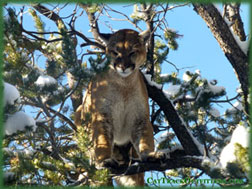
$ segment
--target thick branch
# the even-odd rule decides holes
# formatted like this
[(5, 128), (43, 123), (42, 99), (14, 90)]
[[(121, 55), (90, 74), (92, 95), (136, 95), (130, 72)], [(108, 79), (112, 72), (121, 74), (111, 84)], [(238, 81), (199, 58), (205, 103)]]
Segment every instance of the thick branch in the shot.
[(184, 167), (182, 168), (189, 167), (197, 168), (203, 170), (204, 170), (203, 166), (202, 165), (202, 161), (203, 157), (185, 156), (184, 157), (182, 156), (183, 157), (171, 158), (167, 159), (163, 161), (158, 160), (152, 161), (140, 162), (142, 161), (136, 162), (128, 167), (124, 166), (120, 166), (114, 169), (110, 169), (113, 174), (118, 175), (130, 175), (143, 172), (150, 171), (164, 171), (170, 169), (174, 169)]
[(145, 161), (136, 160), (132, 159), (131, 162), (130, 166), (124, 165), (123, 165), (112, 167), (109, 168), (112, 174), (115, 175), (131, 175), (148, 171), (164, 171), (172, 169), (181, 168), (196, 168), (203, 171), (203, 173), (207, 174), (208, 175), (212, 178), (219, 179), (224, 179), (228, 176), (223, 172), (221, 172), (221, 168), (215, 166), (214, 162), (211, 162), (211, 160), (206, 158), (203, 156), (189, 156), (184, 154), (186, 154), (184, 150), (180, 150), (178, 149), (169, 153), (170, 158), (160, 159), (153, 159)]
[(81, 3), (78, 5), (84, 9), (88, 17), (89, 23), (90, 23), (91, 31), (96, 41), (102, 42), (102, 40), (100, 38), (100, 34), (98, 25), (97, 20), (95, 16), (95, 13), (92, 13), (88, 10), (89, 6), (88, 4)]
[(151, 15), (153, 4), (149, 5), (147, 9), (147, 7), (145, 3), (144, 5), (143, 3), (142, 8), (146, 18), (146, 22), (147, 30), (151, 31), (150, 32), (150, 36), (147, 47), (148, 47), (147, 56), (147, 62), (151, 64), (149, 69), (148, 69), (147, 73), (152, 75), (153, 78), (154, 72), (154, 45), (155, 47), (154, 42), (154, 28), (153, 24), (154, 24), (153, 20), (154, 18), (152, 14)]
[[(75, 112), (78, 107), (82, 104), (82, 97), (83, 99), (82, 91), (82, 87), (80, 86), (75, 87), (75, 85), (79, 83), (79, 82), (76, 81), (74, 75), (69, 72), (66, 72), (69, 88), (72, 90), (74, 90), (74, 88), (76, 88), (74, 92), (71, 95), (71, 99), (74, 112)], [(76, 130), (76, 127), (73, 129)]]
[(191, 135), (184, 124), (174, 107), (171, 101), (167, 99), (162, 90), (154, 86), (151, 86), (146, 80), (144, 76), (143, 76), (145, 80), (149, 96), (151, 98), (158, 104), (163, 111), (166, 117), (166, 118), (173, 129), (176, 135), (184, 149), (187, 155), (202, 155)]
[(72, 32), (80, 37), (84, 40), (86, 41), (86, 43), (81, 45), (81, 47), (89, 45), (92, 45), (98, 47), (103, 50), (105, 50), (105, 47), (99, 43), (92, 41), (83, 34), (82, 33), (77, 31), (71, 26), (70, 26), (72, 31), (70, 32)]
[(232, 24), (232, 27), (235, 34), (239, 37), (241, 41), (246, 41), (246, 35), (244, 29), (242, 20), (240, 14), (240, 3), (231, 3), (226, 5), (226, 10), (225, 14), (228, 19)]
[(58, 14), (55, 13), (51, 10), (50, 10), (44, 6), (40, 4), (36, 4), (31, 6), (36, 9), (39, 12), (48, 18), (55, 22), (58, 27), (59, 21), (61, 21), (63, 23), (62, 19), (60, 18)]
[(193, 4), (194, 8), (194, 9), (204, 20), (216, 39), (224, 53), (234, 69), (242, 88), (244, 94), (245, 100), (245, 109), (248, 114), (248, 96), (249, 92), (248, 85), (249, 87), (248, 72), (249, 68), (248, 63), (248, 58), (247, 54), (245, 54), (237, 43), (234, 37), (229, 28), (229, 27), (213, 4)]

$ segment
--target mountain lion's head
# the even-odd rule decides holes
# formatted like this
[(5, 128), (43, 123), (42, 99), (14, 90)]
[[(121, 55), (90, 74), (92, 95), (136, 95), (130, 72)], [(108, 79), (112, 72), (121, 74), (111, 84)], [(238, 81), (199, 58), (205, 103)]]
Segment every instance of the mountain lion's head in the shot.
[(146, 59), (146, 50), (144, 36), (133, 30), (128, 29), (124, 29), (118, 31), (113, 34), (109, 34), (103, 35), (103, 39), (106, 39), (106, 53), (111, 59), (111, 68), (115, 70), (117, 73), (123, 77), (127, 77), (136, 70), (142, 65), (143, 65)]

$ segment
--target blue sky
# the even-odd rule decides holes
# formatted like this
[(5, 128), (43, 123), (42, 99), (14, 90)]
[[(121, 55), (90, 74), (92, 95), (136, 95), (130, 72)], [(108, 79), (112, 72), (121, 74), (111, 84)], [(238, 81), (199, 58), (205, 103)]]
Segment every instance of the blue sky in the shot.
[[(226, 58), (219, 45), (213, 36), (210, 30), (206, 25), (202, 18), (194, 11), (192, 6), (184, 6), (172, 10), (167, 13), (168, 26), (173, 29), (179, 32), (183, 37), (179, 38), (178, 41), (179, 47), (177, 51), (170, 50), (168, 57), (168, 60), (173, 63), (179, 68), (186, 68), (179, 71), (179, 76), (182, 77), (183, 73), (188, 70), (193, 72), (198, 69), (201, 71), (202, 77), (206, 78), (210, 80), (217, 79), (218, 85), (226, 87), (228, 97), (232, 98), (236, 95), (235, 91), (239, 85), (239, 83), (234, 73), (232, 66)], [(110, 25), (115, 30), (126, 28), (135, 29), (132, 25), (127, 22), (119, 21), (113, 21), (104, 16), (101, 15), (99, 21), (100, 31), (106, 33), (111, 31), (106, 25)], [(92, 33), (88, 32), (89, 28), (89, 24), (87, 19), (84, 20), (82, 16), (76, 20), (76, 29), (82, 32), (86, 35), (92, 37)], [(241, 13), (245, 27), (246, 34), (248, 34), (249, 28), (249, 4), (241, 5)], [(112, 4), (111, 6), (113, 9), (121, 11), (129, 16), (132, 12), (133, 8), (127, 4)], [(75, 6), (73, 3), (72, 5), (65, 7), (60, 13), (61, 16), (67, 16), (71, 13)], [(28, 13), (24, 25), (27, 30), (34, 30), (31, 18)], [(51, 21), (47, 19), (43, 19), (46, 24), (46, 30), (56, 30), (55, 24)], [(168, 64), (163, 64), (162, 71), (164, 73), (170, 73), (175, 70), (174, 67)], [(122, 18), (120, 15), (111, 13), (111, 17)], [(140, 27), (145, 30), (145, 24), (141, 22)], [(79, 44), (84, 41), (79, 40)], [(42, 65), (44, 61), (40, 59)], [(77, 51), (81, 52), (80, 47)], [(220, 3), (219, 5), (220, 9), (222, 8)]]
[[(180, 77), (182, 78), (183, 73), (188, 70), (193, 72), (197, 69), (201, 71), (202, 77), (206, 78), (210, 80), (217, 79), (219, 85), (225, 87), (229, 98), (236, 96), (236, 90), (239, 86), (239, 83), (236, 77), (233, 69), (212, 34), (209, 28), (207, 28), (206, 24), (200, 16), (194, 11), (192, 6), (185, 6), (172, 10), (167, 13), (167, 19), (169, 28), (174, 29), (184, 36), (178, 40), (179, 47), (177, 51), (170, 50), (168, 57), (168, 60), (173, 63), (179, 68), (187, 68), (180, 71)], [(126, 22), (109, 20), (106, 16), (101, 16), (99, 21), (100, 31), (105, 33), (110, 31), (106, 24), (110, 24), (112, 28), (117, 30), (127, 28), (135, 29), (132, 25)], [(92, 37), (92, 35), (89, 31), (90, 27), (86, 16), (84, 21), (83, 17), (78, 18), (76, 22), (76, 30), (80, 31), (86, 35)], [(245, 31), (248, 36), (249, 28), (249, 4), (245, 5), (247, 6), (241, 5), (241, 14), (245, 27)], [(125, 7), (121, 4), (113, 4), (112, 7), (116, 10), (121, 11), (128, 15), (132, 13), (133, 7)], [(24, 14), (24, 27), (28, 30), (35, 30), (33, 23), (29, 14)], [(45, 22), (47, 31), (57, 31), (55, 24), (51, 21), (41, 16)], [(62, 16), (68, 16), (73, 10), (75, 5), (65, 7), (60, 13)], [(164, 73), (170, 73), (176, 71), (173, 66), (164, 63), (162, 69)], [(41, 58), (39, 60), (42, 68), (45, 60), (45, 59)], [(145, 29), (145, 24), (143, 23), (139, 26), (143, 29)], [(111, 14), (114, 18), (119, 15)], [(83, 41), (79, 40), (80, 45)], [(77, 51), (81, 52), (80, 47)], [(19, 5), (15, 10), (18, 10)]]
[[(200, 16), (196, 14), (192, 7), (182, 7), (184, 8), (179, 8), (168, 14), (168, 21), (171, 27), (176, 29), (185, 36), (180, 40), (180, 48), (175, 52), (171, 52), (169, 58), (174, 63), (179, 67), (194, 66), (196, 67), (188, 70), (194, 71), (193, 70), (197, 69), (201, 70), (202, 76), (211, 79), (217, 79), (219, 84), (225, 86), (227, 90), (227, 94), (233, 96), (235, 90), (239, 85), (233, 70), (230, 63), (226, 58), (219, 45), (208, 28), (203, 20)], [(242, 6), (241, 11), (246, 30), (246, 34), (248, 34), (249, 27), (248, 26), (248, 19), (249, 17), (248, 6), (246, 7)]]

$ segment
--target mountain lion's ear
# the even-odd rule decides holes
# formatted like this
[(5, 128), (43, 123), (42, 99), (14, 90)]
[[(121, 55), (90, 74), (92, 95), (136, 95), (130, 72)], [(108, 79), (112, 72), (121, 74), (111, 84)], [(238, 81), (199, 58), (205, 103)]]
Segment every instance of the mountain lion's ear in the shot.
[(100, 32), (99, 37), (105, 44), (106, 45), (107, 45), (110, 38), (112, 34), (105, 33), (101, 33)]
[(150, 30), (146, 30), (142, 32), (138, 35), (143, 39), (144, 43), (146, 43), (147, 42), (150, 36)]

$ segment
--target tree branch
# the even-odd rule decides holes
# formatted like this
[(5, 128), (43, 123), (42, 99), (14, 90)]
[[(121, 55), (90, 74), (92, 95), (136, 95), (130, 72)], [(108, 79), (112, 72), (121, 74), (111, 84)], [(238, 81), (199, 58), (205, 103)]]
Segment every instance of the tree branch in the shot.
[(182, 157), (170, 158), (163, 160), (165, 161), (160, 161), (159, 159), (151, 161), (141, 162), (143, 161), (136, 161), (131, 165), (129, 167), (125, 166), (120, 166), (116, 168), (112, 168), (110, 169), (112, 173), (112, 174), (119, 175), (132, 175), (138, 173), (149, 171), (164, 171), (170, 169), (174, 169), (183, 167), (183, 168), (187, 167), (191, 167), (200, 169), (201, 170), (205, 170), (203, 166), (201, 165), (202, 163), (203, 157), (187, 156)]
[(148, 48), (147, 53), (147, 61), (150, 65), (150, 67), (147, 72), (147, 73), (151, 74), (152, 78), (154, 75), (154, 45), (155, 47), (154, 42), (155, 38), (154, 33), (154, 25), (153, 18), (154, 20), (154, 15), (151, 14), (153, 6), (153, 4), (151, 4), (147, 7), (145, 3), (143, 4), (142, 5), (142, 10), (145, 15), (146, 19), (145, 23), (146, 21), (147, 30), (151, 31), (150, 32), (150, 36), (147, 47)]
[[(213, 179), (223, 179), (227, 178), (227, 175), (225, 175), (225, 172), (221, 172), (221, 168), (220, 167), (216, 167), (211, 160), (203, 156), (188, 156), (184, 150), (181, 150), (177, 149), (177, 150), (170, 152), (169, 155), (171, 157), (164, 159), (155, 159), (144, 161), (136, 160), (132, 159), (130, 164), (129, 166), (125, 165), (121, 165), (117, 167), (113, 167), (109, 168), (113, 176), (121, 175), (131, 175), (148, 171), (164, 171), (172, 169), (181, 168), (196, 168), (200, 170), (204, 173), (208, 175)], [(211, 165), (211, 170), (210, 168)]]
[(194, 8), (195, 11), (201, 16), (208, 26), (219, 44), (225, 55), (231, 64), (234, 69), (238, 79), (241, 85), (242, 90), (244, 94), (245, 104), (245, 110), (248, 114), (249, 110), (248, 100), (249, 88), (249, 84), (248, 73), (249, 67), (248, 62), (248, 58), (247, 54), (244, 53), (239, 45), (236, 41), (227, 24), (220, 14), (216, 7), (212, 4), (193, 4)]
[(92, 45), (98, 47), (103, 50), (105, 50), (105, 47), (102, 45), (96, 42), (92, 41), (85, 36), (85, 35), (80, 32), (76, 31), (70, 24), (71, 32), (72, 32), (80, 37), (87, 42), (85, 44), (81, 44), (81, 47), (89, 45)]
[(228, 3), (226, 6), (226, 10), (225, 14), (228, 20), (232, 23), (232, 27), (235, 34), (239, 37), (241, 41), (246, 41), (246, 36), (240, 14), (240, 3)]
[(88, 4), (81, 3), (78, 5), (84, 9), (88, 17), (89, 23), (90, 23), (91, 31), (96, 41), (103, 42), (100, 37), (100, 34), (98, 25), (97, 20), (95, 16), (95, 13), (92, 13), (88, 10), (89, 6)]
[(144, 76), (143, 75), (146, 84), (149, 96), (151, 98), (158, 104), (164, 113), (170, 125), (173, 129), (176, 135), (184, 149), (187, 155), (197, 155), (199, 156), (202, 155), (197, 145), (196, 145), (194, 140), (181, 119), (174, 107), (172, 103), (169, 99), (168, 100), (162, 91), (162, 90), (154, 86), (151, 86), (146, 80)]
[[(106, 5), (105, 6), (109, 9), (107, 10), (105, 7), (105, 10), (107, 14), (108, 17), (112, 20), (123, 21), (127, 21), (133, 25), (133, 26), (139, 30), (139, 32), (140, 32), (144, 31), (134, 22), (125, 14), (116, 10), (111, 8), (110, 6)], [(116, 13), (125, 17), (125, 19), (118, 19), (114, 18), (111, 16), (109, 14), (107, 11), (113, 11), (112, 12)]]
[(36, 4), (31, 6), (43, 15), (55, 22), (58, 27), (59, 21), (61, 21), (63, 23), (62, 19), (60, 18), (58, 14), (55, 13), (51, 10), (50, 10), (44, 6), (40, 4)]

